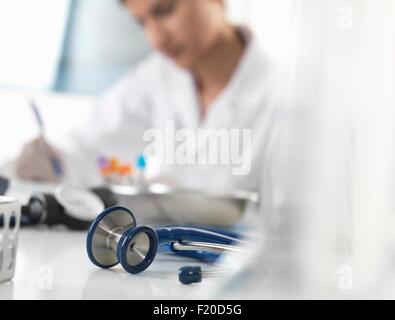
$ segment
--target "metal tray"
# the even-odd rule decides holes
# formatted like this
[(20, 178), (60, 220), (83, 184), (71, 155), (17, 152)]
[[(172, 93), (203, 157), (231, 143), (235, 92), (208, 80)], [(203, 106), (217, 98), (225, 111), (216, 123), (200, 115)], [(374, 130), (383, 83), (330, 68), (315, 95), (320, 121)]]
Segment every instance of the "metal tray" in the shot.
[(215, 226), (222, 227), (229, 227), (239, 222), (249, 204), (258, 202), (258, 194), (244, 191), (238, 191), (230, 193), (226, 193), (208, 192), (176, 188), (160, 184), (154, 184), (140, 187), (120, 185), (112, 185), (108, 186), (112, 192), (116, 195), (120, 204), (127, 207), (132, 210), (140, 222), (185, 224)]

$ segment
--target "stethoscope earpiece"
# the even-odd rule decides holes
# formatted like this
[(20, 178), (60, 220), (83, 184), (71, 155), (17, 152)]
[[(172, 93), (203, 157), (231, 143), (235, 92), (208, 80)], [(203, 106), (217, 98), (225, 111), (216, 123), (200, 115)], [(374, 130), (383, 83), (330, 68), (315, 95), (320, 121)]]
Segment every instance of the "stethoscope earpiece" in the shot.
[(178, 270), (179, 281), (183, 284), (189, 284), (198, 283), (202, 281), (202, 270), (200, 266), (184, 266)]
[(183, 266), (185, 267), (181, 267), (178, 271), (179, 280), (182, 284), (187, 285), (188, 285), (201, 282), (203, 278), (214, 277), (226, 274), (230, 272), (230, 270), (225, 269), (221, 268), (217, 268), (207, 269), (203, 270), (201, 266)]

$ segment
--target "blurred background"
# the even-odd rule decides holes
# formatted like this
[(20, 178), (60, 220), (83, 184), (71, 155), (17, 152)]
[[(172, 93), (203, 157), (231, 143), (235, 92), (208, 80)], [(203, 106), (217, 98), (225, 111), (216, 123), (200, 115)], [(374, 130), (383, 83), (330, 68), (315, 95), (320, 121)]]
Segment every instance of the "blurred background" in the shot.
[[(5, 88), (29, 88), (87, 94), (96, 94), (102, 91), (144, 57), (150, 50), (141, 29), (117, 0), (98, 0), (94, 2), (87, 0), (59, 0), (55, 1), (45, 0), (0, 0), (0, 38), (2, 42), (2, 49), (0, 57), (0, 87)], [(255, 1), (227, 0), (227, 13), (235, 23), (249, 23), (257, 32), (259, 37), (264, 40), (268, 48), (278, 54), (284, 53), (287, 36), (290, 1)], [(276, 32), (270, 32), (274, 28)]]
[[(60, 143), (61, 138), (70, 128), (84, 121), (84, 116), (89, 113), (95, 98), (146, 56), (150, 51), (142, 30), (118, 0), (56, 0), (0, 0), (0, 104), (3, 122), (0, 128), (0, 139), (3, 149), (0, 153), (0, 163), (13, 159), (24, 144), (37, 134), (37, 127), (27, 104), (28, 98), (34, 96), (43, 112), (43, 116), (48, 128), (48, 138), (55, 144)], [(292, 1), (286, 0), (279, 1), (227, 0), (226, 5), (228, 15), (235, 24), (247, 24), (252, 27), (273, 58), (287, 57), (291, 34), (293, 7)], [(5, 133), (13, 130), (15, 123), (18, 123), (19, 130), (13, 133), (12, 139), (5, 139)]]
[(0, 67), (2, 71), (0, 82), (3, 87), (16, 88), (33, 88), (66, 92), (93, 94), (103, 90), (145, 55), (148, 49), (143, 37), (142, 33), (118, 1), (102, 0), (93, 2), (88, 0), (66, 0), (52, 1), (48, 0), (28, 1), (23, 0), (11, 1), (2, 0), (0, 4), (1, 38), (7, 44), (2, 51)]

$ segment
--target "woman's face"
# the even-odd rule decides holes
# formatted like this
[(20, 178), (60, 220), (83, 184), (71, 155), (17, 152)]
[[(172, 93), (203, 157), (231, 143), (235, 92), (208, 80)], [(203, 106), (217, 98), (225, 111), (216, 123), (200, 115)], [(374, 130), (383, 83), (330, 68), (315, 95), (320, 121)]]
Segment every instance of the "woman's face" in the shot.
[(126, 0), (125, 3), (129, 10), (143, 27), (151, 46), (167, 56), (180, 66), (184, 68), (192, 68), (199, 60), (203, 58), (214, 44), (220, 33), (224, 25), (224, 17), (222, 0)]

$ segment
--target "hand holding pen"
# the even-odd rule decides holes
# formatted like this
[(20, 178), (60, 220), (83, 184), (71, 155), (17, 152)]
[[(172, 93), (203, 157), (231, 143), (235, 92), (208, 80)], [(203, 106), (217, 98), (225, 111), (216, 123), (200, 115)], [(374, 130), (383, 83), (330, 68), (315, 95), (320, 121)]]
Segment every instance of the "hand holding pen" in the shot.
[(60, 178), (63, 174), (63, 170), (59, 160), (54, 154), (51, 149), (47, 141), (45, 134), (45, 129), (43, 119), (40, 113), (38, 108), (34, 102), (32, 99), (30, 102), (31, 107), (40, 130), (40, 136), (44, 147), (47, 151), (48, 158), (50, 162), (55, 176)]
[(19, 177), (24, 179), (33, 180), (54, 182), (59, 180), (63, 175), (63, 169), (58, 152), (49, 145), (46, 138), (44, 123), (38, 108), (33, 101), (30, 101), (30, 106), (32, 110), (40, 131), (40, 136), (29, 143), (24, 147), (16, 162), (16, 172)]

